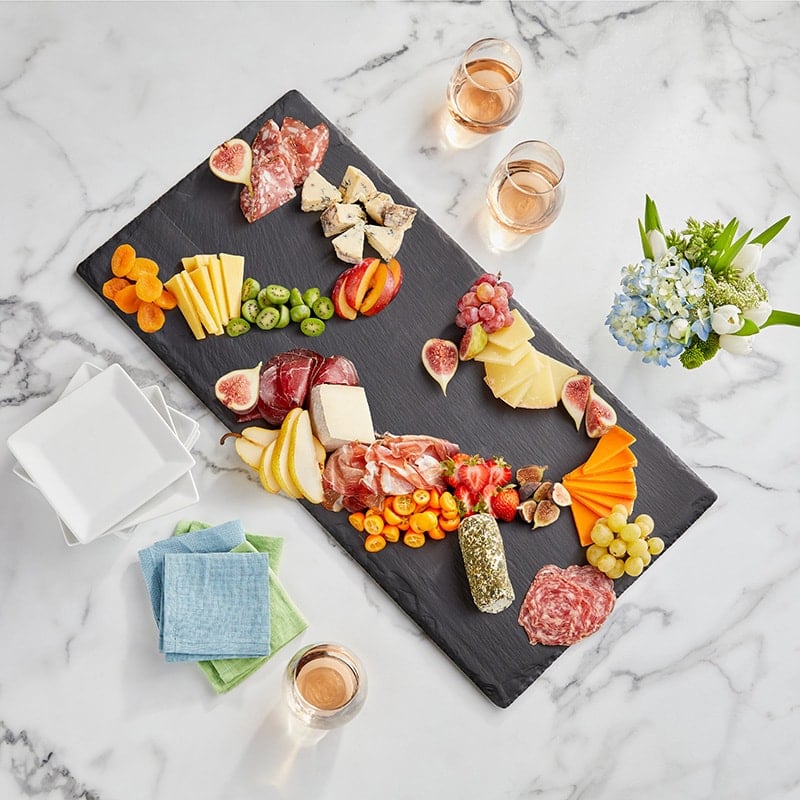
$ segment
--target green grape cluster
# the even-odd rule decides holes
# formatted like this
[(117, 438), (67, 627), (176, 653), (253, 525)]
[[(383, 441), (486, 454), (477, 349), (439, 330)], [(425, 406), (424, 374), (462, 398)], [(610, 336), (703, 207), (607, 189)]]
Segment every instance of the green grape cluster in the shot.
[(629, 510), (624, 504), (617, 504), (607, 517), (598, 519), (591, 532), (592, 544), (587, 547), (586, 556), (588, 563), (596, 567), (614, 581), (626, 574), (635, 578), (651, 563), (652, 557), (662, 553), (666, 545), (661, 538), (652, 535), (654, 528), (653, 518), (647, 514), (639, 514), (633, 521), (629, 523)]

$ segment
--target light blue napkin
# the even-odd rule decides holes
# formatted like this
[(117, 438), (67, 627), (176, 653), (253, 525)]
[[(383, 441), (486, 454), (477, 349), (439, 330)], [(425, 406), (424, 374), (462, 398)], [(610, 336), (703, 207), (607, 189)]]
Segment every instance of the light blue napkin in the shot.
[(142, 572), (149, 594), (155, 620), (160, 633), (162, 629), (161, 613), (163, 592), (163, 576), (164, 558), (167, 553), (202, 553), (227, 552), (245, 542), (244, 528), (239, 520), (233, 520), (220, 525), (179, 536), (175, 536), (158, 542), (138, 552)]
[(251, 552), (227, 553), (167, 553), (164, 558), (162, 616), (162, 643), (167, 661), (195, 661), (239, 657), (262, 657), (270, 654), (269, 559), (267, 553)]

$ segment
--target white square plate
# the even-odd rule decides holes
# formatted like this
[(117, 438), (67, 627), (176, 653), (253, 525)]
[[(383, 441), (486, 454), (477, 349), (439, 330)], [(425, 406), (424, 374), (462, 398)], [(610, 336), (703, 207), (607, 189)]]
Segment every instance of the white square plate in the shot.
[(194, 459), (141, 391), (119, 365), (113, 365), (41, 413), (8, 439), (9, 448), (61, 519), (79, 541), (87, 542), (106, 532), (194, 466)]

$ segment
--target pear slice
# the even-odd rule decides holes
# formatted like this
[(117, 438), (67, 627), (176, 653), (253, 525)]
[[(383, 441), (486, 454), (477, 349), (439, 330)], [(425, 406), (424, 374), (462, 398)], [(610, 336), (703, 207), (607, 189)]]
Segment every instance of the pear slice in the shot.
[(263, 448), (266, 447), (278, 438), (280, 431), (279, 429), (270, 429), (259, 426), (250, 426), (243, 429), (241, 433), (243, 437), (260, 446)]
[(264, 448), (261, 461), (258, 470), (261, 483), (264, 489), (271, 494), (277, 494), (282, 490), (276, 479), (272, 470), (271, 463), (277, 440), (277, 438)]
[(319, 439), (315, 435), (313, 438), (313, 443), (318, 464), (321, 471), (324, 469), (325, 462), (327, 457), (327, 453), (324, 447)]
[(235, 439), (235, 449), (241, 460), (252, 469), (258, 471), (264, 451), (264, 447), (249, 440), (241, 436)]
[(291, 432), (297, 422), (298, 417), (303, 411), (299, 408), (294, 408), (288, 413), (281, 426), (279, 435), (275, 442), (271, 460), (271, 468), (274, 476), (282, 491), (291, 498), (298, 499), (304, 496), (294, 483), (289, 470), (289, 452), (291, 437)]
[(319, 504), (324, 500), (321, 472), (319, 466), (309, 414), (308, 410), (302, 410), (292, 428), (290, 432), (288, 465), (291, 478), (295, 485), (309, 502)]

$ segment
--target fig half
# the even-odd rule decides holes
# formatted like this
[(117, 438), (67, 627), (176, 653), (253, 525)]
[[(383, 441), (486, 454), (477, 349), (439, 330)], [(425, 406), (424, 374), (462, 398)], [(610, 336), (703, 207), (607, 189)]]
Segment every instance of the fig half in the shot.
[(449, 382), (455, 374), (459, 361), (459, 350), (453, 341), (437, 338), (433, 338), (426, 341), (422, 349), (421, 356), (424, 367), (431, 377), (439, 383), (446, 396), (446, 388)]
[(258, 402), (259, 392), (259, 385), (262, 363), (260, 362), (256, 367), (234, 370), (220, 377), (215, 384), (215, 395), (220, 402), (236, 414), (245, 414), (253, 410)]
[(252, 165), (252, 151), (249, 144), (241, 139), (233, 139), (225, 142), (214, 150), (209, 159), (209, 166), (213, 174), (223, 180), (234, 183), (244, 184), (252, 191), (251, 177)]

